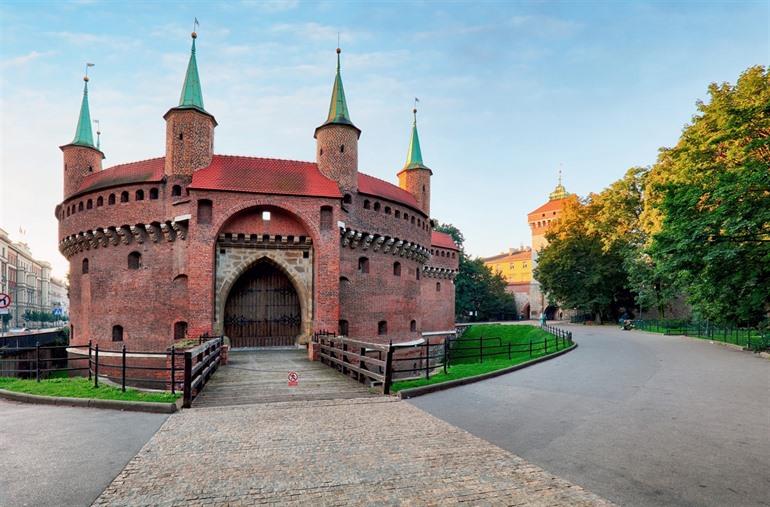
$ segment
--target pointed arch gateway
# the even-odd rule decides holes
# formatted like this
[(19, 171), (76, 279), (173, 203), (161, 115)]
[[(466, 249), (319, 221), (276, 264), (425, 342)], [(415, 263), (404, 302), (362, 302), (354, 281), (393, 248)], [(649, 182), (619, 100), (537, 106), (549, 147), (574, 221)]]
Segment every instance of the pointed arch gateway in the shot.
[(230, 290), (224, 307), (224, 334), (229, 337), (232, 347), (294, 346), (302, 331), (302, 309), (299, 295), (291, 279), (278, 265), (265, 256), (256, 262), (239, 277)]

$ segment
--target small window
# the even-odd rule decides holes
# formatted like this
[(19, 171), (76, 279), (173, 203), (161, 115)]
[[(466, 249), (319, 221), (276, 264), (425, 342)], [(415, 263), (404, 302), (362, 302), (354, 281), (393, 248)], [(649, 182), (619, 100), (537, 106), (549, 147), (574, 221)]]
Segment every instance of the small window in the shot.
[(386, 335), (387, 333), (387, 322), (385, 321), (379, 321), (378, 324), (378, 335)]
[(183, 133), (179, 133), (178, 138), (179, 140), (183, 140)]
[(364, 201), (363, 205), (364, 209), (371, 209), (371, 204), (369, 200), (364, 200)]
[(121, 193), (120, 201), (121, 203), (125, 203), (129, 202), (129, 193), (126, 191), (125, 191)]
[(407, 221), (409, 220), (409, 215), (406, 213), (404, 213), (403, 216), (404, 220)]
[(140, 189), (138, 191), (137, 189), (135, 196), (135, 200), (139, 201), (144, 200), (144, 191)]
[(84, 210), (84, 205), (82, 201), (78, 204), (78, 210), (79, 212)]
[(419, 267), (416, 270), (416, 279), (419, 280), (421, 279), (421, 271)]
[(322, 206), (320, 209), (320, 226), (322, 231), (330, 230), (332, 226), (333, 211), (331, 206)]
[(85, 257), (82, 261), (82, 268), (81, 270), (82, 274), (88, 274), (89, 272), (89, 260), (86, 258)]
[(205, 199), (198, 200), (197, 213), (197, 220), (198, 224), (209, 224), (212, 222), (213, 214), (213, 206), (212, 201)]
[(158, 188), (151, 188), (149, 194), (149, 199), (152, 200), (157, 200), (159, 197), (159, 193)]
[(99, 196), (96, 201), (96, 207), (102, 207), (104, 203), (103, 197), (101, 196)]
[(416, 220), (415, 216), (412, 216), (411, 219), (411, 224), (414, 225), (416, 221)]
[(339, 320), (338, 327), (338, 331), (339, 335), (344, 336), (348, 336), (349, 334), (349, 324), (347, 320)]
[(352, 195), (350, 194), (345, 194), (343, 198), (343, 204), (351, 204), (352, 202)]
[(345, 146), (343, 145), (341, 145), (340, 148), (340, 152), (343, 153), (344, 153)]
[(180, 321), (175, 323), (174, 324), (174, 339), (177, 340), (185, 339), (187, 336), (187, 332), (188, 326), (187, 322)]
[(112, 341), (115, 342), (122, 342), (123, 340), (123, 327), (119, 325), (114, 325), (112, 329)]
[(128, 269), (137, 270), (141, 268), (141, 253), (134, 251), (136, 252), (131, 252), (128, 256)]
[(88, 172), (90, 172), (88, 173), (93, 172), (93, 168), (90, 164), (88, 167)]
[(178, 197), (182, 195), (182, 189), (180, 185), (173, 185), (172, 188), (172, 197)]
[(416, 332), (417, 330), (416, 320), (411, 320), (410, 323), (410, 331), (412, 332)]
[(401, 214), (400, 210), (395, 210), (394, 217), (398, 219), (398, 217), (399, 219)]
[(110, 194), (108, 198), (108, 205), (114, 205), (116, 202), (116, 198), (115, 194)]
[(261, 217), (262, 215), (262, 220), (266, 222), (271, 220), (271, 212), (269, 211), (262, 211)]
[(393, 265), (393, 275), (396, 276), (401, 276), (401, 266), (400, 262), (395, 262)]
[(379, 212), (381, 208), (381, 206), (379, 202), (375, 202), (374, 205), (374, 211)]
[(386, 215), (390, 215), (391, 213), (391, 208), (388, 206), (387, 206), (384, 208), (384, 212)]
[(436, 282), (436, 291), (439, 292), (441, 291), (441, 284), (440, 282)]
[(358, 272), (364, 274), (369, 273), (369, 259), (365, 257), (360, 257), (358, 261)]
[(90, 210), (91, 209), (93, 208), (93, 201), (90, 199), (88, 199), (86, 205), (86, 209)]

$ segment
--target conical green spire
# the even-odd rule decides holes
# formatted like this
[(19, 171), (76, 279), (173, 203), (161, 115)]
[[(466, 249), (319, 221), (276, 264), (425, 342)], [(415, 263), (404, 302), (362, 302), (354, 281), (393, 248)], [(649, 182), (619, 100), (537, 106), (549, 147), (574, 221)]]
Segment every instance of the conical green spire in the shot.
[(416, 122), (416, 107), (413, 111), (414, 117), (410, 143), (405, 166), (404, 167), (405, 169), (426, 168), (423, 162), (420, 145)]
[(340, 62), (340, 57), (341, 49), (337, 47), (337, 64), (336, 75), (330, 103), (329, 112), (327, 119), (326, 124), (332, 123), (354, 125), (350, 119), (341, 77)]
[(95, 148), (93, 140), (93, 136), (91, 124), (90, 112), (88, 98), (88, 78), (87, 75), (84, 79), (84, 89), (82, 102), (75, 137), (71, 144)]
[(205, 112), (203, 102), (201, 86), (197, 66), (195, 41), (198, 35), (194, 31), (192, 34), (192, 45), (191, 54), (180, 98), (179, 108), (195, 108)]

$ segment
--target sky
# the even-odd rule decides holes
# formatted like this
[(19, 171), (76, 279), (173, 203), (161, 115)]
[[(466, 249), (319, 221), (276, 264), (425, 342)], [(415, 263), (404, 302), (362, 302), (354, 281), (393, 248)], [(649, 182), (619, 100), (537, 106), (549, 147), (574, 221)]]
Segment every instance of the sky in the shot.
[(458, 226), (465, 235), (467, 253), (485, 257), (531, 242), (525, 214), (548, 200), (561, 166), (568, 191), (582, 195), (601, 190), (631, 167), (653, 165), (660, 147), (673, 146), (712, 82), (733, 82), (751, 65), (767, 65), (770, 52), (770, 1), (694, 2), (304, 2), (288, 0), (212, 2), (0, 1), (0, 227), (28, 243), (36, 257), (51, 262), (55, 275), (63, 276), (69, 265), (57, 249), (57, 224), (53, 210), (62, 198), (62, 154), (58, 147), (73, 140), (81, 98), (85, 63), (91, 61), (89, 92), (92, 119), (100, 120), (105, 167), (164, 155), (165, 123), (161, 115), (177, 104), (188, 59), (194, 18), (199, 19), (197, 53), (205, 106), (216, 118), (215, 153), (314, 161), (314, 129), (325, 120), (333, 81), (338, 33), (342, 50), (342, 73), (351, 119), (363, 131), (359, 143), (359, 170), (394, 183), (407, 154), (414, 96), (419, 98), (418, 123), (424, 160), (432, 170), (432, 218)]

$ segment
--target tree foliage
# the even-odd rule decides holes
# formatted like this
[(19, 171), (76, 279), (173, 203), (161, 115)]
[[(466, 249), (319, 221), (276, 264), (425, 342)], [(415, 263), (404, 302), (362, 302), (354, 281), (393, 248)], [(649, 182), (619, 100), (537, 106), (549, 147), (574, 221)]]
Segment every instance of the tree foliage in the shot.
[(656, 165), (649, 169), (634, 168), (599, 194), (591, 194), (582, 202), (574, 200), (565, 209), (560, 220), (547, 234), (550, 243), (540, 254), (536, 276), (550, 297), (567, 306), (602, 314), (635, 304), (657, 307), (661, 313), (672, 299), (683, 294), (698, 316), (720, 323), (757, 324), (770, 310), (770, 72), (759, 65), (744, 72), (734, 86), (726, 83), (709, 86), (710, 102), (697, 104), (698, 111), (674, 148), (661, 149)]

